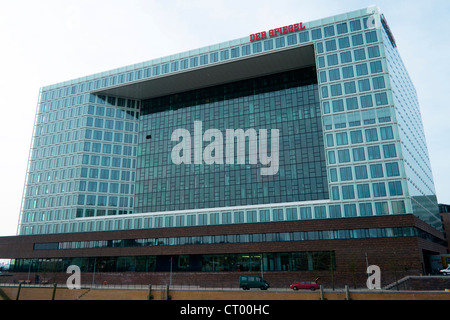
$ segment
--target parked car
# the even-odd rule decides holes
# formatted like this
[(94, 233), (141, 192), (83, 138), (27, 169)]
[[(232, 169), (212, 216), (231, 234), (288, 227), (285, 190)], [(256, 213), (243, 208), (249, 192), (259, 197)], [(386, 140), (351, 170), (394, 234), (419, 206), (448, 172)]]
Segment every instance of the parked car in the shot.
[(268, 282), (266, 280), (259, 276), (253, 275), (247, 275), (243, 276), (240, 276), (240, 287), (244, 290), (248, 290), (251, 288), (259, 288), (262, 290), (266, 290), (270, 287)]
[(308, 289), (312, 291), (313, 291), (320, 288), (320, 286), (315, 282), (300, 282), (298, 283), (292, 284), (290, 285), (290, 289), (292, 289), (296, 291), (302, 289)]
[(450, 275), (450, 266), (445, 269), (440, 270), (440, 274), (441, 273), (445, 275)]

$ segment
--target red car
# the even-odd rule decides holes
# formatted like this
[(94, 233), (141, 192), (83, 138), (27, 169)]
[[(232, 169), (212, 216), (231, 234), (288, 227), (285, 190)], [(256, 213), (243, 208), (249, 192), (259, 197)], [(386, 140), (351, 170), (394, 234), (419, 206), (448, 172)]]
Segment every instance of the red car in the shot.
[(320, 286), (315, 282), (301, 282), (297, 283), (290, 285), (290, 289), (296, 290), (303, 289), (308, 289), (312, 291), (313, 291), (320, 288)]

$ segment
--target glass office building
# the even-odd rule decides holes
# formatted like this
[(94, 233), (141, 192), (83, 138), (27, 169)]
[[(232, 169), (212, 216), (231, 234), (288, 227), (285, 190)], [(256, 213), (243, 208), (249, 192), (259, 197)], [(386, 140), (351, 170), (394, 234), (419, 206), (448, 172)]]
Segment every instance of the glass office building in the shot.
[[(376, 6), (315, 21), (278, 28), (246, 37), (45, 87), (40, 90), (18, 231), (18, 235), (38, 235), (223, 225), (413, 214), (439, 230), (441, 223), (417, 96), (397, 49), (395, 39), (384, 17)], [(261, 171), (272, 166), (272, 173), (264, 175)], [(242, 145), (239, 150), (239, 132), (243, 133)], [(173, 135), (181, 129), (183, 140)], [(174, 161), (174, 151), (176, 156), (184, 161)], [(231, 149), (235, 154), (228, 158)]]

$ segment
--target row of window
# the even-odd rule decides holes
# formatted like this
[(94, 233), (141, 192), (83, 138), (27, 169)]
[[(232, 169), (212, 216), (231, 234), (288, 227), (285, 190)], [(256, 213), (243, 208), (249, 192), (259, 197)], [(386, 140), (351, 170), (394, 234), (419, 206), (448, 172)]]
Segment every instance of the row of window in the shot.
[(349, 111), (358, 110), (359, 108), (364, 109), (370, 108), (376, 106), (376, 107), (385, 106), (389, 104), (388, 96), (386, 92), (381, 92), (379, 93), (362, 95), (358, 97), (350, 97), (343, 99), (336, 99), (329, 101), (324, 101), (322, 105), (322, 109), (324, 114), (336, 113), (340, 113), (345, 111)]
[[(256, 223), (318, 219), (365, 216), (407, 213), (404, 200), (391, 200), (389, 201), (382, 201), (325, 205), (310, 207), (295, 207), (252, 210), (242, 210), (221, 212), (184, 214), (175, 215), (171, 214), (159, 216), (141, 217), (123, 216), (119, 219), (111, 217), (103, 220), (79, 220), (75, 222), (63, 222), (55, 224), (50, 223), (31, 225), (22, 224), (22, 231), (28, 234), (40, 234), (104, 231), (180, 227), (248, 223)], [(117, 214), (117, 210), (113, 208), (79, 208), (76, 212), (77, 217), (109, 216)], [(36, 219), (44, 213), (34, 212), (28, 212), (28, 218), (24, 221), (41, 221)], [(131, 213), (130, 209), (124, 213)], [(127, 210), (126, 207), (120, 210)]]
[[(359, 94), (366, 93), (373, 90), (381, 90), (386, 88), (386, 82), (384, 76), (379, 76), (381, 77), (376, 77), (341, 83), (337, 83), (328, 85), (322, 85), (320, 89), (321, 94), (322, 98), (330, 98), (339, 97), (345, 95), (349, 95), (359, 93)], [(387, 97), (385, 93), (375, 98), (379, 105), (387, 104)], [(361, 100), (361, 104), (362, 108), (365, 108), (373, 106), (372, 97), (370, 96), (364, 96), (369, 98), (371, 103), (367, 103), (363, 100)]]
[(67, 242), (39, 243), (34, 243), (34, 250), (63, 250), (80, 249), (103, 248), (126, 247), (176, 246), (183, 245), (201, 245), (222, 244), (245, 243), (273, 242), (296, 241), (338, 240), (353, 239), (393, 238), (395, 237), (413, 237), (421, 235), (423, 231), (413, 227), (396, 227), (392, 228), (377, 228), (332, 230), (276, 233), (238, 234), (225, 235), (174, 237), (148, 238), (142, 239), (106, 240), (83, 241)]
[[(354, 66), (351, 65), (340, 68), (335, 68), (324, 71), (319, 71), (319, 79), (320, 83), (332, 82), (335, 81), (344, 80), (356, 77), (360, 77), (369, 75), (369, 69), (371, 75), (379, 74), (383, 72), (383, 67), (382, 62), (380, 60), (367, 63), (358, 64)], [(345, 88), (347, 88), (348, 94), (352, 93), (356, 93), (356, 91), (352, 92), (348, 89), (352, 86), (348, 85), (356, 82), (352, 81), (350, 82), (346, 82)], [(342, 63), (351, 62), (344, 59), (342, 57), (345, 53), (341, 53), (341, 58)], [(380, 84), (374, 82), (374, 88), (379, 88)]]
[(137, 148), (134, 146), (122, 145), (94, 142), (87, 141), (83, 143), (83, 147), (82, 151), (86, 152), (99, 153), (118, 155), (129, 156), (136, 156), (137, 152)]
[(325, 135), (326, 143), (326, 147), (341, 146), (348, 145), (349, 143), (352, 145), (363, 143), (370, 143), (380, 141), (385, 141), (394, 139), (394, 134), (392, 126), (383, 126), (385, 127), (374, 128), (370, 128), (362, 130), (355, 130), (348, 132), (338, 132), (333, 134), (329, 133)]
[[(328, 151), (328, 164), (340, 164), (354, 162), (366, 161), (366, 159), (370, 161), (382, 159), (381, 158), (380, 146), (376, 145), (374, 146), (362, 147), (350, 149), (343, 149), (335, 151)], [(397, 154), (394, 144), (382, 145), (383, 155), (384, 159), (396, 158)], [(366, 156), (365, 149), (367, 152), (367, 159)]]
[[(381, 182), (361, 184), (356, 185), (356, 194), (354, 185), (347, 185), (339, 187), (337, 186), (331, 186), (331, 196), (332, 200), (340, 200), (367, 199), (372, 197), (377, 198), (391, 196), (389, 197), (402, 196), (403, 194), (403, 190), (401, 181), (392, 181), (387, 183), (388, 186), (388, 190), (386, 190), (386, 182)], [(349, 204), (348, 209), (353, 208), (353, 213), (349, 216), (357, 216), (356, 211), (356, 206), (350, 206)], [(402, 212), (395, 212), (398, 213), (405, 213), (404, 208), (402, 208)]]
[(369, 44), (373, 43), (378, 42), (378, 38), (376, 30), (373, 30), (364, 34), (360, 33), (335, 39), (326, 40), (325, 42), (316, 42), (316, 53), (321, 54), (325, 52), (330, 52), (337, 51), (338, 49), (342, 50), (352, 47), (350, 46), (357, 47), (365, 44)]
[[(364, 47), (343, 52), (319, 56), (317, 58), (317, 66), (321, 69), (327, 67), (333, 67), (342, 64), (346, 64), (352, 62), (361, 62), (367, 59), (371, 59), (380, 57), (381, 55), (380, 49), (378, 45), (374, 45), (376, 46)], [(346, 71), (347, 74), (351, 71)], [(346, 77), (350, 77), (349, 75)]]
[[(250, 271), (254, 272), (265, 271), (283, 271), (326, 270), (335, 269), (335, 251), (309, 251), (305, 252), (249, 253), (241, 254), (230, 253), (226, 254), (164, 255), (103, 257), (86, 257), (39, 259), (15, 259), (11, 261), (10, 271), (17, 272), (65, 272), (70, 265), (78, 265), (82, 272), (205, 272), (235, 272)], [(48, 248), (53, 248), (49, 243)], [(37, 247), (42, 247), (39, 243)]]
[(77, 205), (95, 206), (102, 207), (114, 207), (129, 208), (133, 208), (134, 201), (134, 197), (127, 197), (107, 196), (101, 195), (79, 194), (78, 196)]
[[(330, 168), (329, 171), (330, 182), (346, 181), (359, 180), (364, 180), (369, 178), (368, 170), (366, 165), (357, 165), (359, 166), (349, 167)], [(379, 163), (371, 164), (369, 166), (370, 179), (376, 179), (383, 178), (386, 174), (386, 177), (395, 177), (400, 176), (400, 170), (397, 162), (390, 162), (385, 164), (385, 175), (383, 169), (383, 165)]]
[[(227, 49), (220, 50), (184, 58), (174, 61), (164, 63), (150, 67), (143, 68), (85, 82), (43, 92), (41, 99), (43, 101), (51, 100), (87, 92), (98, 89), (168, 73), (227, 60), (274, 49), (303, 43), (337, 35), (342, 35), (351, 32), (357, 32), (368, 28), (367, 23), (367, 17), (362, 20), (358, 19), (348, 22), (342, 22), (336, 25), (331, 25), (311, 30), (307, 30), (297, 33), (266, 40)], [(378, 42), (376, 30), (372, 30), (364, 33), (366, 43)], [(358, 45), (363, 44), (363, 33), (358, 33), (350, 36), (353, 45)], [(326, 41), (324, 45), (328, 48), (333, 48), (333, 41)], [(346, 40), (340, 40), (340, 42), (346, 42)]]

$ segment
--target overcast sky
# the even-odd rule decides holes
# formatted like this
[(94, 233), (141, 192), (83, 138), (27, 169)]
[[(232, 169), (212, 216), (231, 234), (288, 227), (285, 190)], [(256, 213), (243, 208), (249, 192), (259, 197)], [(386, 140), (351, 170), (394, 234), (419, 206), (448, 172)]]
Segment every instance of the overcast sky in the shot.
[(40, 0), (12, 1), (0, 0), (0, 105), (1, 109), (0, 124), (0, 237), (16, 234), (39, 89), (44, 86), (209, 45), (247, 36), (252, 33), (300, 22), (306, 22), (366, 7), (374, 4), (379, 6), (385, 15), (395, 36), (400, 53), (418, 93), (438, 199), (440, 203), (450, 203), (450, 194), (446, 188), (450, 179), (449, 150), (450, 128), (448, 124), (450, 113), (448, 98), (450, 67), (450, 39), (448, 29), (448, 18), (450, 14), (450, 0), (411, 1), (335, 0), (318, 1), (302, 0), (250, 0), (185, 0), (181, 1), (171, 0), (89, 0)]

